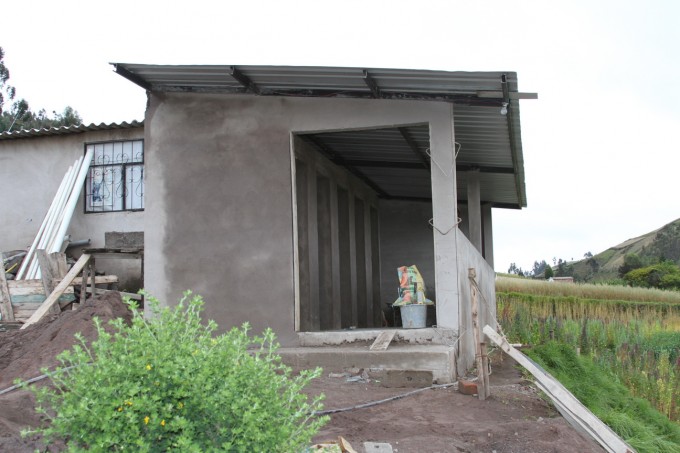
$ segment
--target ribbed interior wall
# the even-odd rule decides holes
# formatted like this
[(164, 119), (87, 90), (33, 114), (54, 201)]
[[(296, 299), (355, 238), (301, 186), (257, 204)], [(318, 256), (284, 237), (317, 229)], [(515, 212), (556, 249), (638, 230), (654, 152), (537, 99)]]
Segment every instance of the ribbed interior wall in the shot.
[(316, 331), (355, 327), (360, 328), (379, 327), (383, 324), (380, 302), (380, 259), (378, 201), (374, 192), (346, 170), (330, 162), (299, 137), (294, 138), (297, 253), (296, 265), (297, 271), (296, 319), (297, 331)]

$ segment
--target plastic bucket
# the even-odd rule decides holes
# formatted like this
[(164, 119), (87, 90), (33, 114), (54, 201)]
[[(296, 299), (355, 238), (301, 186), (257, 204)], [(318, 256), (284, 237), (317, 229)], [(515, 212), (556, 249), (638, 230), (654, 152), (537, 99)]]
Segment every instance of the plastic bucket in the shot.
[(426, 326), (427, 305), (421, 304), (412, 304), (406, 305), (400, 307), (403, 328), (425, 328)]

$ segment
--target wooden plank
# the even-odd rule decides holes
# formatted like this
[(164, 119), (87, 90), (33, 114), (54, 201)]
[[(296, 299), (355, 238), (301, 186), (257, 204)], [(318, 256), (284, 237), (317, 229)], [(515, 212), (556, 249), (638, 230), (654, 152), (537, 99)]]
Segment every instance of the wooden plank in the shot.
[[(16, 297), (41, 295), (45, 300), (45, 290), (43, 287), (42, 281), (38, 280), (8, 280), (9, 294), (13, 301)], [(69, 286), (63, 294), (73, 294), (73, 287)]]
[[(11, 295), (11, 301), (13, 306), (22, 303), (34, 303), (39, 305), (44, 302), (46, 298), (45, 294), (41, 293), (40, 294), (24, 295)], [(59, 298), (59, 302), (69, 302), (75, 300), (75, 295), (72, 293), (68, 294), (62, 294)]]
[(632, 453), (634, 450), (606, 425), (584, 406), (580, 402), (575, 396), (549, 374), (541, 369), (522, 353), (514, 348), (491, 327), (486, 325), (483, 330), (484, 334), (533, 375), (550, 398), (561, 408), (569, 414), (565, 419), (576, 424), (577, 429), (592, 433), (593, 438), (607, 451), (617, 453)]
[(386, 350), (396, 334), (396, 330), (383, 330), (377, 337), (373, 344), (371, 345), (370, 350)]
[[(81, 283), (80, 294), (79, 303), (81, 304), (85, 302), (87, 294), (87, 282), (88, 280), (90, 267), (89, 266), (85, 266), (82, 271)], [(84, 285), (82, 284), (84, 281)]]
[[(95, 282), (96, 273), (95, 258), (96, 257), (92, 256), (91, 257), (88, 264), (89, 268), (90, 278), (90, 285), (92, 292), (94, 292), (96, 287)], [(87, 286), (87, 279), (85, 279), (82, 284), (81, 289)]]
[(476, 275), (476, 270), (473, 268), (468, 268), (468, 276), (472, 281), (470, 285), (471, 301), (471, 309), (473, 332), (473, 339), (475, 347), (475, 355), (478, 378), (477, 387), (478, 385), (478, 396), (480, 400), (485, 400), (490, 393), (488, 387), (484, 385), (488, 383), (488, 378), (485, 377), (487, 369), (484, 366), (484, 361), (482, 357), (481, 336), (478, 311), (479, 311), (478, 294), (477, 288), (474, 282)]
[[(56, 264), (52, 262), (52, 257), (47, 255), (49, 254), (43, 249), (36, 250), (36, 255), (39, 264), (41, 279), (45, 295), (50, 294), (54, 291), (55, 285), (52, 278), (56, 277), (57, 268)], [(60, 313), (60, 306), (57, 304), (53, 304), (48, 311), (51, 314), (56, 314)]]
[[(95, 284), (100, 285), (118, 283), (119, 281), (119, 277), (115, 275), (107, 275), (103, 276), (95, 276)], [(71, 285), (76, 286), (82, 286), (82, 277), (75, 277), (71, 283)], [(55, 279), (56, 284), (57, 283), (61, 282), (61, 279)]]
[(6, 321), (11, 322), (15, 321), (15, 318), (11, 303), (10, 294), (5, 275), (4, 263), (3, 262), (0, 278), (0, 314), (2, 321)]
[(66, 289), (77, 274), (81, 272), (83, 268), (88, 262), (91, 256), (87, 254), (83, 254), (73, 267), (40, 307), (26, 322), (22, 327), (22, 330), (40, 320), (48, 311), (52, 305), (56, 303), (61, 295)]
[[(104, 294), (114, 292), (120, 293), (121, 297), (126, 297), (135, 300), (141, 301), (143, 300), (143, 296), (139, 294), (119, 291), (115, 290), (109, 290), (98, 288), (95, 289), (95, 294)], [(93, 292), (92, 291), (90, 287), (87, 287), (86, 290), (89, 293)]]

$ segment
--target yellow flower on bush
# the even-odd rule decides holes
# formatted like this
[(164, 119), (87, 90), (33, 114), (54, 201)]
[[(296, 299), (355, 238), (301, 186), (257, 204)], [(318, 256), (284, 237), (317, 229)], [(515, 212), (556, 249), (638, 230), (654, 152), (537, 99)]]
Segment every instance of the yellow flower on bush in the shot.
[(152, 369), (152, 366), (149, 364), (146, 365), (146, 370), (149, 371)]
[(165, 420), (163, 420), (160, 422), (161, 426), (165, 426), (166, 423)]
[(146, 425), (148, 424), (150, 419), (149, 416), (146, 416), (144, 419), (144, 424)]
[(178, 408), (181, 409), (184, 407), (184, 406), (183, 402), (179, 402), (178, 404)]
[(123, 407), (119, 407), (117, 410), (118, 412), (122, 412), (123, 411)]

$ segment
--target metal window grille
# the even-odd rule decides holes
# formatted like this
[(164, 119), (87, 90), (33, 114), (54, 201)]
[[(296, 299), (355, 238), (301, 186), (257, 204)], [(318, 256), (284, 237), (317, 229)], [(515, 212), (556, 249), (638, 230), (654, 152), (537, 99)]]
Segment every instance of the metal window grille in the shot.
[(85, 185), (85, 213), (101, 212), (132, 211), (144, 210), (144, 163), (143, 140), (129, 140), (86, 144), (86, 153), (90, 148), (94, 151)]

